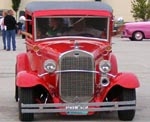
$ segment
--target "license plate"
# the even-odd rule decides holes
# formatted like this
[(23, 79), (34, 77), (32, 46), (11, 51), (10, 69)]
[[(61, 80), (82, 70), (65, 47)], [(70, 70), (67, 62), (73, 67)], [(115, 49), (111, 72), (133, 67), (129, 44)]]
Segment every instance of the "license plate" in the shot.
[(87, 115), (88, 113), (88, 106), (82, 105), (69, 105), (71, 106), (66, 106), (67, 111), (68, 110), (67, 114), (70, 115)]
[(67, 112), (67, 115), (87, 115), (88, 113), (88, 111), (83, 111), (79, 112), (81, 111), (77, 111), (75, 112)]

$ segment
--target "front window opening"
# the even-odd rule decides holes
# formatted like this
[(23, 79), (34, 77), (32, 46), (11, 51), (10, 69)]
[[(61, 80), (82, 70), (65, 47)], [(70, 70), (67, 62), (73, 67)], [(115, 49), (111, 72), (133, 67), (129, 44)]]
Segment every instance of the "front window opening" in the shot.
[(30, 21), (26, 21), (27, 28), (27, 32), (31, 34), (32, 36), (32, 20), (31, 22), (32, 18), (30, 15), (27, 15), (27, 20), (28, 20)]
[(99, 17), (83, 17), (79, 16), (73, 17), (75, 16), (70, 17), (70, 16), (68, 17), (39, 17), (35, 19), (36, 26), (35, 29), (36, 31), (35, 35), (37, 40), (44, 39), (44, 38), (48, 38), (64, 36), (77, 36), (90, 37), (102, 39), (107, 39), (108, 35), (108, 32), (109, 18)]

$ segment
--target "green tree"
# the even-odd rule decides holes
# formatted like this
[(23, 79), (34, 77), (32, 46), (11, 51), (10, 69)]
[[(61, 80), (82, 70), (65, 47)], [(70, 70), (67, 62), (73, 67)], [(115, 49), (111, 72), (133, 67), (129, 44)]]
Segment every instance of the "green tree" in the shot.
[(16, 13), (16, 20), (17, 18), (17, 12), (18, 12), (21, 0), (12, 0), (12, 8)]
[(131, 2), (132, 8), (131, 13), (132, 13), (134, 18), (136, 19), (134, 20), (139, 20), (148, 21), (146, 20), (150, 19), (150, 0), (132, 0)]

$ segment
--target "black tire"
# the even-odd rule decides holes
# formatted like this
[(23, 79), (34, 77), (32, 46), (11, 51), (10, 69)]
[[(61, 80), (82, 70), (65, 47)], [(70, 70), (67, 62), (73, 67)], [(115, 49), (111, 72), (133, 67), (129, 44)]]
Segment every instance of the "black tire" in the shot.
[(129, 37), (129, 38), (132, 42), (134, 40), (133, 37)]
[(18, 88), (19, 87), (15, 86), (15, 101), (18, 102)]
[(133, 33), (133, 40), (138, 41), (142, 41), (144, 37), (144, 34), (142, 32), (138, 31), (137, 31)]
[(33, 102), (33, 95), (32, 88), (20, 88), (18, 89), (19, 95), (19, 103), (18, 101), (19, 109), (19, 119), (22, 121), (32, 121), (34, 118), (34, 114), (32, 113), (22, 113), (21, 110), (21, 103), (28, 104), (32, 104)]
[[(129, 89), (123, 88), (122, 92), (119, 97), (119, 101), (127, 101), (136, 100), (136, 94), (135, 89)], [(135, 115), (135, 110), (120, 110), (122, 111), (118, 111), (118, 115), (119, 119), (125, 121), (129, 121), (133, 120), (133, 119)]]
[(16, 76), (17, 78), (17, 65), (16, 63), (15, 72), (15, 101), (18, 102), (18, 88), (16, 84), (17, 80)]

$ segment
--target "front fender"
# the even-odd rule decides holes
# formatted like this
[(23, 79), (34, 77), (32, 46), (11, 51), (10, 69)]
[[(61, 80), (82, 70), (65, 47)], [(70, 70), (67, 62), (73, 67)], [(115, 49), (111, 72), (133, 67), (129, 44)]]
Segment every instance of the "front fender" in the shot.
[(28, 67), (30, 67), (28, 58), (26, 53), (21, 53), (17, 55), (16, 62), (16, 71), (17, 73), (24, 70), (29, 70), (30, 68)]
[(111, 63), (112, 67), (110, 74), (111, 72), (111, 74), (116, 75), (118, 72), (118, 68), (116, 56), (112, 53), (110, 53), (110, 55), (109, 59)]
[(27, 71), (20, 71), (17, 75), (17, 80), (16, 85), (19, 87), (32, 87), (38, 85), (42, 85), (46, 87), (46, 85), (44, 81), (40, 78), (35, 75), (36, 74), (25, 72)]
[(138, 88), (140, 85), (138, 78), (132, 73), (118, 73), (116, 77), (113, 79), (114, 85), (119, 85), (126, 88)]

